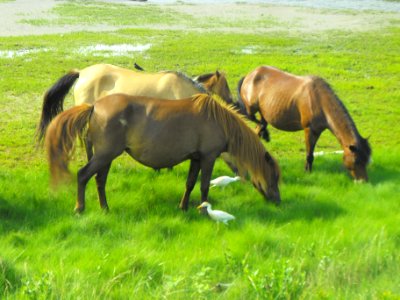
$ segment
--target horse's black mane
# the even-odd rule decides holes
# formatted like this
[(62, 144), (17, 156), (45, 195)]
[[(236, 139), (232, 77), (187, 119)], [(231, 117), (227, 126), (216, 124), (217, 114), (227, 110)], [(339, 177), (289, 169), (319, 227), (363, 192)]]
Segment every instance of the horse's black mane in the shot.
[(195, 77), (195, 81), (205, 81), (212, 77), (215, 74), (213, 73), (209, 73), (205, 74)]
[(208, 92), (201, 83), (198, 82), (194, 80), (190, 77), (182, 72), (178, 71), (163, 71), (166, 73), (171, 73), (175, 74), (181, 78), (187, 81), (197, 88), (198, 89), (200, 93), (204, 93), (207, 94)]

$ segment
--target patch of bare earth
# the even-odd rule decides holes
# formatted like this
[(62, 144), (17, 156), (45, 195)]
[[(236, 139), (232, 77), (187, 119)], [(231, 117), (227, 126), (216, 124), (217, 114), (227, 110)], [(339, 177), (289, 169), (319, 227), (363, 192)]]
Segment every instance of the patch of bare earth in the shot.
[[(264, 4), (248, 3), (231, 3), (217, 4), (213, 3), (197, 4), (180, 4), (159, 4), (160, 7), (186, 14), (194, 19), (200, 19), (215, 18), (224, 22), (229, 22), (229, 27), (211, 28), (214, 30), (243, 33), (250, 32), (265, 32), (278, 31), (301, 32), (320, 32), (328, 30), (341, 30), (364, 31), (386, 27), (392, 19), (400, 19), (400, 13), (381, 12), (377, 13), (367, 12), (359, 12), (352, 14), (338, 11), (284, 6), (276, 6)], [(86, 25), (49, 26), (45, 25), (40, 26), (20, 22), (25, 19), (33, 20), (38, 19), (54, 19), (58, 17), (49, 12), (55, 6), (63, 2), (59, 0), (43, 0), (39, 1), (25, 0), (15, 0), (15, 1), (0, 3), (0, 36), (40, 35), (44, 34), (65, 33), (77, 31), (111, 31), (126, 27), (134, 28), (141, 27), (157, 29), (198, 30), (195, 25), (191, 25), (190, 20), (177, 25), (160, 24), (156, 25), (130, 26)], [(246, 20), (252, 22), (265, 20), (264, 25), (254, 28), (245, 29)], [(117, 1), (131, 5), (145, 5), (147, 4), (129, 1)], [(235, 26), (236, 21), (239, 25)]]
[(382, 28), (390, 24), (390, 20), (399, 19), (400, 13), (378, 12), (380, 13), (366, 12), (362, 12), (352, 13), (322, 9), (305, 8), (288, 6), (278, 6), (262, 4), (233, 4), (191, 5), (179, 5), (171, 6), (174, 10), (191, 15), (195, 18), (205, 18), (210, 17), (233, 21), (237, 20), (242, 22), (241, 28), (244, 20), (274, 20), (271, 27), (260, 27), (255, 31), (278, 31), (282, 30), (286, 31), (319, 32), (329, 30), (341, 30), (364, 31)]

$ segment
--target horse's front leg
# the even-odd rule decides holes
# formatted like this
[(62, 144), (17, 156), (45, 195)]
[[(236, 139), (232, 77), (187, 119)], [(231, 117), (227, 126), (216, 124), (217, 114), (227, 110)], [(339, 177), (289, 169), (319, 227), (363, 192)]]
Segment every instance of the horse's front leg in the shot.
[(210, 157), (203, 158), (201, 161), (201, 202), (204, 202), (208, 200), (208, 195), (211, 177), (216, 158), (216, 156), (208, 156)]
[(305, 134), (306, 152), (307, 152), (305, 168), (306, 171), (311, 172), (312, 170), (312, 166), (314, 158), (313, 154), (317, 140), (319, 139), (321, 132), (315, 131), (313, 130), (309, 127), (308, 127), (304, 129)]
[(190, 162), (190, 166), (186, 184), (186, 189), (179, 206), (182, 210), (187, 211), (188, 207), (189, 198), (192, 191), (195, 185), (200, 169), (200, 162), (201, 161), (192, 159)]

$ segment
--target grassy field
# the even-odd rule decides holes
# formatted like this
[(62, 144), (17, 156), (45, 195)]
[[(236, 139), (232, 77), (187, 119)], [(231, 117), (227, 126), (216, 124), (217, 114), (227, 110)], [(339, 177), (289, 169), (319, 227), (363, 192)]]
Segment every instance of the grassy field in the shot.
[[(398, 126), (400, 111), (400, 45), (398, 20), (390, 27), (364, 32), (337, 31), (298, 34), (286, 31), (256, 34), (210, 30), (230, 24), (223, 20), (196, 20), (192, 29), (160, 30), (151, 26), (160, 23), (152, 9), (131, 7), (118, 20), (119, 24), (134, 25), (129, 19), (140, 15), (141, 24), (150, 28), (122, 29), (114, 32), (92, 33), (84, 32), (67, 34), (0, 38), (0, 298), (11, 299), (291, 299), (400, 299), (400, 212), (400, 130)], [(210, 200), (216, 208), (231, 212), (237, 219), (227, 227), (219, 226), (195, 210), (200, 198), (199, 186), (194, 187), (190, 210), (184, 214), (177, 208), (185, 186), (188, 163), (157, 173), (140, 165), (124, 155), (114, 161), (107, 185), (110, 213), (105, 216), (99, 208), (94, 183), (90, 181), (87, 192), (87, 209), (81, 217), (73, 214), (76, 193), (74, 184), (54, 193), (49, 190), (49, 176), (44, 151), (34, 147), (34, 131), (39, 118), (43, 92), (71, 68), (82, 68), (102, 61), (130, 68), (137, 62), (149, 70), (179, 70), (191, 75), (220, 70), (225, 72), (233, 91), (240, 78), (260, 64), (273, 65), (296, 74), (314, 74), (324, 77), (333, 87), (348, 109), (362, 135), (368, 137), (373, 150), (373, 162), (369, 168), (370, 183), (355, 185), (344, 169), (340, 155), (316, 156), (313, 174), (304, 174), (305, 149), (302, 132), (290, 133), (271, 129), (271, 142), (265, 146), (278, 159), (283, 175), (281, 186), (282, 206), (276, 207), (266, 203), (250, 183), (235, 183), (223, 189), (211, 189)], [(90, 23), (104, 18), (112, 26), (119, 10), (107, 14), (99, 3), (97, 11), (71, 3), (57, 6), (58, 24), (79, 23), (83, 13), (94, 12)], [(92, 51), (90, 47), (97, 45), (151, 45), (147, 51), (114, 54), (109, 51)], [(315, 151), (333, 151), (341, 148), (330, 132), (324, 132)], [(188, 26), (184, 16), (167, 13), (165, 23)], [(223, 162), (218, 162), (212, 176), (232, 175)], [(75, 172), (84, 162), (83, 151), (79, 148), (71, 168)], [(245, 30), (247, 23), (243, 20), (234, 25)], [(73, 102), (70, 96), (65, 106), (70, 107)], [(256, 26), (255, 22), (249, 22), (250, 29)]]

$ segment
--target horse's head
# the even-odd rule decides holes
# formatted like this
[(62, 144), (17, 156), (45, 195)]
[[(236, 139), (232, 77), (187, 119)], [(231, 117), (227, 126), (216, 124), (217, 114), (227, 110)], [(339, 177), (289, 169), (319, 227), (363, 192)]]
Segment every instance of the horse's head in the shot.
[(348, 169), (352, 177), (357, 181), (368, 181), (367, 166), (370, 161), (371, 149), (369, 145), (368, 140), (361, 137), (356, 145), (351, 145), (346, 148), (345, 147), (343, 159), (345, 167)]
[(252, 176), (252, 182), (254, 186), (267, 200), (279, 205), (281, 201), (279, 189), (278, 184), (279, 186), (280, 174), (280, 170), (278, 165), (274, 158), (267, 152), (265, 154), (265, 162), (267, 167), (263, 168), (264, 172), (261, 177)]
[(226, 103), (231, 104), (233, 103), (232, 99), (232, 95), (230, 91), (228, 83), (226, 79), (225, 75), (217, 70), (215, 73), (211, 73), (198, 76), (194, 80), (202, 84), (206, 89), (212, 93), (217, 95), (223, 99)]

